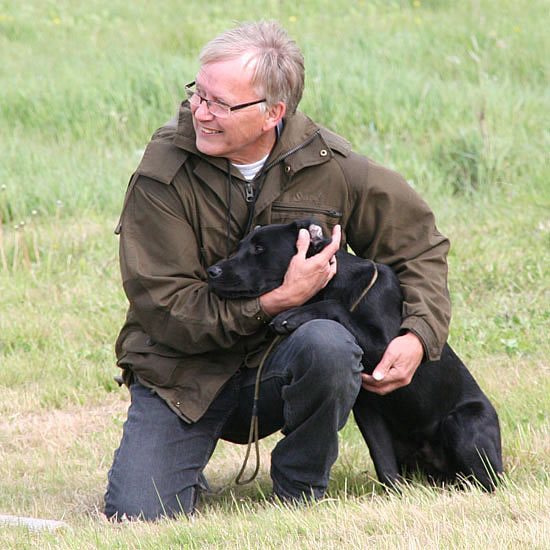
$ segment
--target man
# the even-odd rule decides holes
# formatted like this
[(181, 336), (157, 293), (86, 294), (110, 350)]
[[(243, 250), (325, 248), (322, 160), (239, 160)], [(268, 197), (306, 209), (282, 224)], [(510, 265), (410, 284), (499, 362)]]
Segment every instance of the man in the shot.
[[(404, 295), (402, 334), (392, 341), (372, 376), (361, 373), (361, 351), (351, 335), (334, 321), (318, 320), (304, 324), (268, 354), (262, 374), (259, 414), (260, 437), (282, 430), (284, 436), (272, 451), (271, 470), (274, 495), (289, 502), (322, 498), (327, 488), (330, 470), (338, 454), (338, 431), (344, 426), (360, 389), (384, 394), (409, 383), (422, 358), (436, 359), (447, 337), (450, 309), (446, 279), (448, 242), (436, 229), (431, 211), (399, 175), (351, 151), (348, 143), (296, 111), (304, 86), (304, 66), (301, 51), (276, 21), (244, 24), (207, 43), (200, 56), (201, 65), (176, 118), (155, 133), (128, 188), (119, 226), (121, 272), (130, 307), (115, 350), (133, 399), (110, 473), (105, 510), (108, 517), (139, 517), (148, 519), (194, 512), (203, 471), (219, 438), (242, 443), (247, 440), (256, 370), (273, 338), (266, 324), (277, 313), (304, 303), (328, 283), (337, 270), (334, 254), (340, 246), (349, 246), (359, 255), (391, 265), (399, 277)], [(297, 240), (297, 250), (281, 286), (257, 299), (221, 300), (207, 289), (206, 268), (234, 252), (240, 239), (257, 224), (286, 223), (305, 216), (315, 217), (334, 241), (319, 254), (306, 259), (310, 235), (303, 230)]]

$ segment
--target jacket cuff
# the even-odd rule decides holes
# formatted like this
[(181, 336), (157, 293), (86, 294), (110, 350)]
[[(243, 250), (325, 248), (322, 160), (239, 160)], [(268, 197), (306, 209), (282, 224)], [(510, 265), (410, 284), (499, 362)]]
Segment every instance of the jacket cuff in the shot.
[(443, 344), (440, 344), (433, 330), (423, 318), (411, 316), (406, 318), (402, 321), (401, 328), (401, 332), (409, 331), (415, 334), (420, 339), (424, 349), (425, 356), (428, 361), (435, 361), (440, 359)]
[(242, 306), (242, 311), (243, 315), (247, 318), (253, 318), (260, 325), (268, 324), (273, 318), (265, 312), (262, 307), (259, 298), (255, 298), (248, 300), (244, 300)]

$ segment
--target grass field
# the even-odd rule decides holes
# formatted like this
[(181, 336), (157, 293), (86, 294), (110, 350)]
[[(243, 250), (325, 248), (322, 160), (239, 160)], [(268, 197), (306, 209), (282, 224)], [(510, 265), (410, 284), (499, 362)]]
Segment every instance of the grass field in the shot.
[[(142, 549), (219, 548), (534, 549), (550, 549), (550, 164), (550, 2), (546, 0), (389, 1), (229, 0), (222, 2), (34, 0), (19, 3), (0, 0), (0, 497), (0, 513), (63, 520), (69, 527), (50, 533), (0, 525), (0, 549)], [(341, 455), (333, 470), (328, 499), (298, 512), (265, 502), (270, 490), (268, 463), (275, 436), (262, 442), (262, 468), (256, 484), (204, 498), (195, 519), (112, 526), (101, 517), (102, 500), (113, 451), (118, 444), (128, 402), (127, 391), (116, 386), (113, 344), (125, 314), (126, 300), (120, 285), (114, 229), (127, 182), (152, 132), (173, 115), (186, 82), (192, 80), (198, 67), (196, 57), (202, 44), (238, 20), (278, 18), (298, 41), (306, 56), (307, 82), (301, 110), (351, 140), (355, 149), (400, 171), (434, 208), (441, 231), (452, 239), (449, 282), (454, 308), (450, 339), (497, 408), (501, 421), (506, 482), (493, 496), (476, 490), (435, 489), (418, 479), (400, 496), (384, 494), (376, 485), (372, 464), (356, 427), (350, 421), (341, 434)], [(243, 447), (220, 444), (206, 472), (213, 488), (222, 488), (235, 476), (244, 455)]]

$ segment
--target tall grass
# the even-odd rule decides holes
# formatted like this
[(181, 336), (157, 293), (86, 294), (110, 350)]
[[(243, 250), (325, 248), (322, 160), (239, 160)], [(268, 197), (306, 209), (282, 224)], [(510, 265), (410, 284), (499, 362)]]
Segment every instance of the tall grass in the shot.
[[(550, 541), (546, 519), (550, 510), (549, 360), (550, 286), (550, 69), (547, 0), (392, 1), (264, 0), (125, 2), (119, 0), (0, 2), (0, 471), (0, 513), (66, 520), (71, 529), (51, 534), (1, 527), (1, 548), (424, 548), (548, 548)], [(364, 443), (351, 420), (341, 434), (341, 455), (333, 470), (328, 500), (312, 508), (295, 511), (268, 504), (262, 496), (270, 491), (268, 460), (277, 435), (262, 443), (262, 468), (257, 484), (206, 497), (195, 520), (115, 527), (104, 523), (99, 512), (113, 449), (117, 446), (128, 402), (127, 391), (116, 386), (113, 345), (127, 306), (119, 282), (115, 225), (127, 182), (151, 133), (175, 113), (185, 83), (195, 77), (199, 47), (235, 20), (278, 18), (297, 40), (307, 59), (306, 93), (300, 107), (314, 119), (349, 138), (355, 150), (399, 170), (434, 208), (441, 231), (452, 239), (449, 281), (454, 310), (450, 339), (494, 403), (501, 417), (507, 482), (495, 495), (429, 488), (423, 480), (415, 481), (401, 496), (384, 494), (377, 485)], [(242, 447), (221, 443), (206, 473), (215, 488), (230, 482), (242, 459)]]

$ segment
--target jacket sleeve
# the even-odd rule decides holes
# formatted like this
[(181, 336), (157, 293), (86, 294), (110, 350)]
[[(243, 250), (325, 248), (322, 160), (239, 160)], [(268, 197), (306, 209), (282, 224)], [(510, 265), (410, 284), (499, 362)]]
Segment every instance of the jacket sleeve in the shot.
[(401, 328), (403, 332), (408, 330), (416, 334), (422, 341), (427, 359), (437, 360), (447, 339), (451, 314), (451, 306), (447, 282), (447, 256), (450, 241), (437, 230), (433, 214), (429, 207), (399, 174), (352, 153), (350, 160), (354, 163), (352, 188), (353, 206), (347, 230), (349, 243), (356, 254), (389, 265), (399, 278), (404, 298), (402, 315), (403, 319)]
[(205, 269), (201, 264), (199, 247), (191, 221), (186, 215), (179, 196), (174, 187), (140, 175), (127, 195), (120, 226), (120, 264), (124, 289), (130, 304), (130, 308), (142, 328), (155, 342), (166, 345), (187, 355), (202, 353), (217, 349), (234, 347), (237, 342), (242, 343), (243, 337), (256, 333), (269, 319), (260, 306), (259, 299), (222, 300), (209, 291)]

